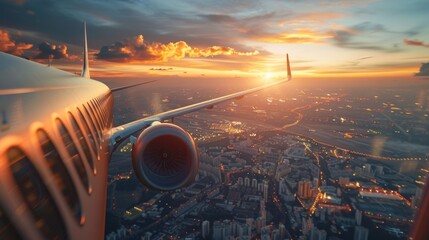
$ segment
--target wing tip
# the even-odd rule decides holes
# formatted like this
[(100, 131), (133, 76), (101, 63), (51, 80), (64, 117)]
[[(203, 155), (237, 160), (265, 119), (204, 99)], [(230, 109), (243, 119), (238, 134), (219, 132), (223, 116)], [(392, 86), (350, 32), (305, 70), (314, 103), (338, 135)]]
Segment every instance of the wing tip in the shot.
[(88, 55), (87, 38), (86, 21), (84, 21), (84, 46), (83, 65), (82, 70), (81, 77), (88, 78), (90, 78), (89, 64)]
[(292, 80), (292, 75), (291, 71), (289, 58), (288, 53), (286, 53), (286, 57), (287, 71), (287, 76), (288, 80)]

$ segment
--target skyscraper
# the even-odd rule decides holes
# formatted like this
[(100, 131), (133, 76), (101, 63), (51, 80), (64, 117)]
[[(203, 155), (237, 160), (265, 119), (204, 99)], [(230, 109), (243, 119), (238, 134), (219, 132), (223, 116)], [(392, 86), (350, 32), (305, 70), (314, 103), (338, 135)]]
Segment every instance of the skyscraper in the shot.
[(282, 239), (282, 240), (286, 238), (286, 228), (284, 224), (280, 223), (279, 224), (279, 231), (280, 239)]
[(263, 183), (263, 191), (264, 201), (266, 202), (268, 199), (268, 190), (269, 184), (268, 186), (269, 182), (266, 180), (264, 180)]
[(272, 231), (272, 238), (270, 239), (274, 240), (278, 240), (282, 239), (280, 237), (280, 233), (278, 229), (276, 229)]
[(202, 229), (201, 234), (202, 232), (202, 237), (203, 239), (207, 239), (209, 238), (210, 228), (210, 222), (206, 220), (202, 222)]
[(263, 184), (262, 183), (258, 183), (258, 192), (262, 192), (263, 190)]
[(362, 219), (362, 211), (358, 210), (356, 210), (355, 217), (356, 223), (359, 227), (361, 225)]
[(319, 229), (315, 227), (314, 226), (311, 230), (310, 240), (326, 240), (327, 234), (328, 233), (324, 230), (319, 230)]
[(306, 180), (303, 180), (298, 182), (298, 196), (304, 199), (309, 198), (311, 196), (311, 192), (310, 181)]
[(252, 187), (252, 188), (257, 189), (258, 182), (257, 179), (252, 179), (252, 185), (251, 183)]
[(238, 185), (242, 186), (243, 184), (243, 179), (244, 178), (240, 177), (238, 179)]
[(215, 221), (213, 224), (213, 239), (222, 239), (223, 235), (223, 226), (220, 221)]
[(369, 231), (367, 228), (360, 226), (356, 226), (355, 229), (354, 236), (354, 240), (366, 240), (368, 239)]
[(247, 176), (244, 180), (244, 185), (247, 187), (251, 186), (250, 185), (250, 180)]
[(231, 238), (232, 236), (233, 238), (232, 223), (230, 220), (224, 220), (223, 223), (224, 230), (223, 231), (223, 239), (225, 239), (226, 240)]
[(260, 216), (266, 218), (266, 214), (265, 203), (264, 201), (260, 201)]

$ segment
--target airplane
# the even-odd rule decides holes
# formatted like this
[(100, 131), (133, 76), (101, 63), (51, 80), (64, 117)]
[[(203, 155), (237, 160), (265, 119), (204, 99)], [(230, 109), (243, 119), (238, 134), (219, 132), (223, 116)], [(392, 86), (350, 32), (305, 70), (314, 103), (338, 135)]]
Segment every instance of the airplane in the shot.
[(119, 126), (113, 127), (113, 92), (143, 84), (148, 82), (110, 89), (104, 84), (90, 78), (86, 24), (84, 24), (84, 41), (83, 68), (80, 76), (4, 53), (0, 53), (0, 191), (0, 239), (104, 239), (108, 165), (112, 152), (124, 141), (140, 131), (138, 138), (133, 141), (132, 160), (135, 175), (146, 187), (162, 191), (168, 191), (184, 187), (194, 180), (198, 171), (199, 162), (196, 144), (189, 133), (179, 126), (164, 121), (202, 109), (211, 109), (214, 105), (230, 100), (239, 99), (248, 94), (290, 81), (292, 77), (288, 54), (286, 56), (287, 78), (258, 87), (157, 114)]

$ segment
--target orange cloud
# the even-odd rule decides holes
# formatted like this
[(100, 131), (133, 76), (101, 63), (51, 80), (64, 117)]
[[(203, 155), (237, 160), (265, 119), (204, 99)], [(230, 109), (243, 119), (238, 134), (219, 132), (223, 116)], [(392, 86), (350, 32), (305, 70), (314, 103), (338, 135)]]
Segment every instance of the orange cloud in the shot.
[(304, 44), (317, 44), (324, 43), (324, 40), (327, 39), (332, 38), (332, 35), (328, 33), (318, 32), (314, 30), (306, 28), (297, 28), (292, 32), (282, 33), (282, 34), (270, 36), (258, 37), (257, 40), (266, 42), (275, 43), (286, 43), (297, 44), (295, 43)]
[(98, 59), (102, 59), (110, 61), (119, 62), (141, 61), (146, 62), (160, 62), (167, 61), (170, 59), (178, 60), (187, 57), (195, 58), (202, 57), (209, 57), (221, 55), (226, 56), (236, 55), (241, 56), (251, 56), (258, 55), (259, 51), (247, 52), (236, 51), (234, 48), (222, 46), (213, 46), (203, 49), (190, 47), (185, 41), (171, 42), (167, 44), (156, 42), (146, 43), (143, 35), (138, 35), (130, 41), (122, 42), (117, 42), (109, 46), (103, 46), (96, 55)]
[(4, 52), (18, 56), (23, 56), (25, 50), (31, 49), (33, 46), (32, 44), (22, 43), (16, 43), (15, 41), (11, 40), (9, 32), (5, 30), (0, 30), (0, 51)]
[(403, 41), (406, 45), (413, 46), (419, 46), (428, 48), (429, 47), (429, 43), (425, 43), (422, 41), (416, 39), (414, 40), (404, 39)]

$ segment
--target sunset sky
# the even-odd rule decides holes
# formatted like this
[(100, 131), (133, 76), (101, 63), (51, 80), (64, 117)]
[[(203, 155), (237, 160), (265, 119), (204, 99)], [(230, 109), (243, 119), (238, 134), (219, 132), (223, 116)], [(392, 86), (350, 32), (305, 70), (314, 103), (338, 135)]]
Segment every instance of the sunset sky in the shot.
[[(285, 52), (290, 54), (295, 76), (314, 78), (341, 77), (410, 77), (418, 72), (423, 63), (429, 62), (429, 4), (427, 0), (269, 0), (262, 1), (250, 0), (224, 0), (208, 1), (196, 0), (170, 1), (150, 0), (89, 0), (85, 1), (71, 0), (65, 1), (43, 0), (0, 0), (0, 50), (44, 63), (50, 54), (54, 59), (54, 66), (73, 72), (80, 71), (83, 36), (83, 20), (87, 22), (88, 38), (91, 57), (90, 64), (94, 78), (110, 76), (125, 77), (136, 77), (149, 74), (188, 76), (247, 76), (278, 77), (284, 75)], [(429, 63), (422, 67), (420, 75), (428, 75)]]

